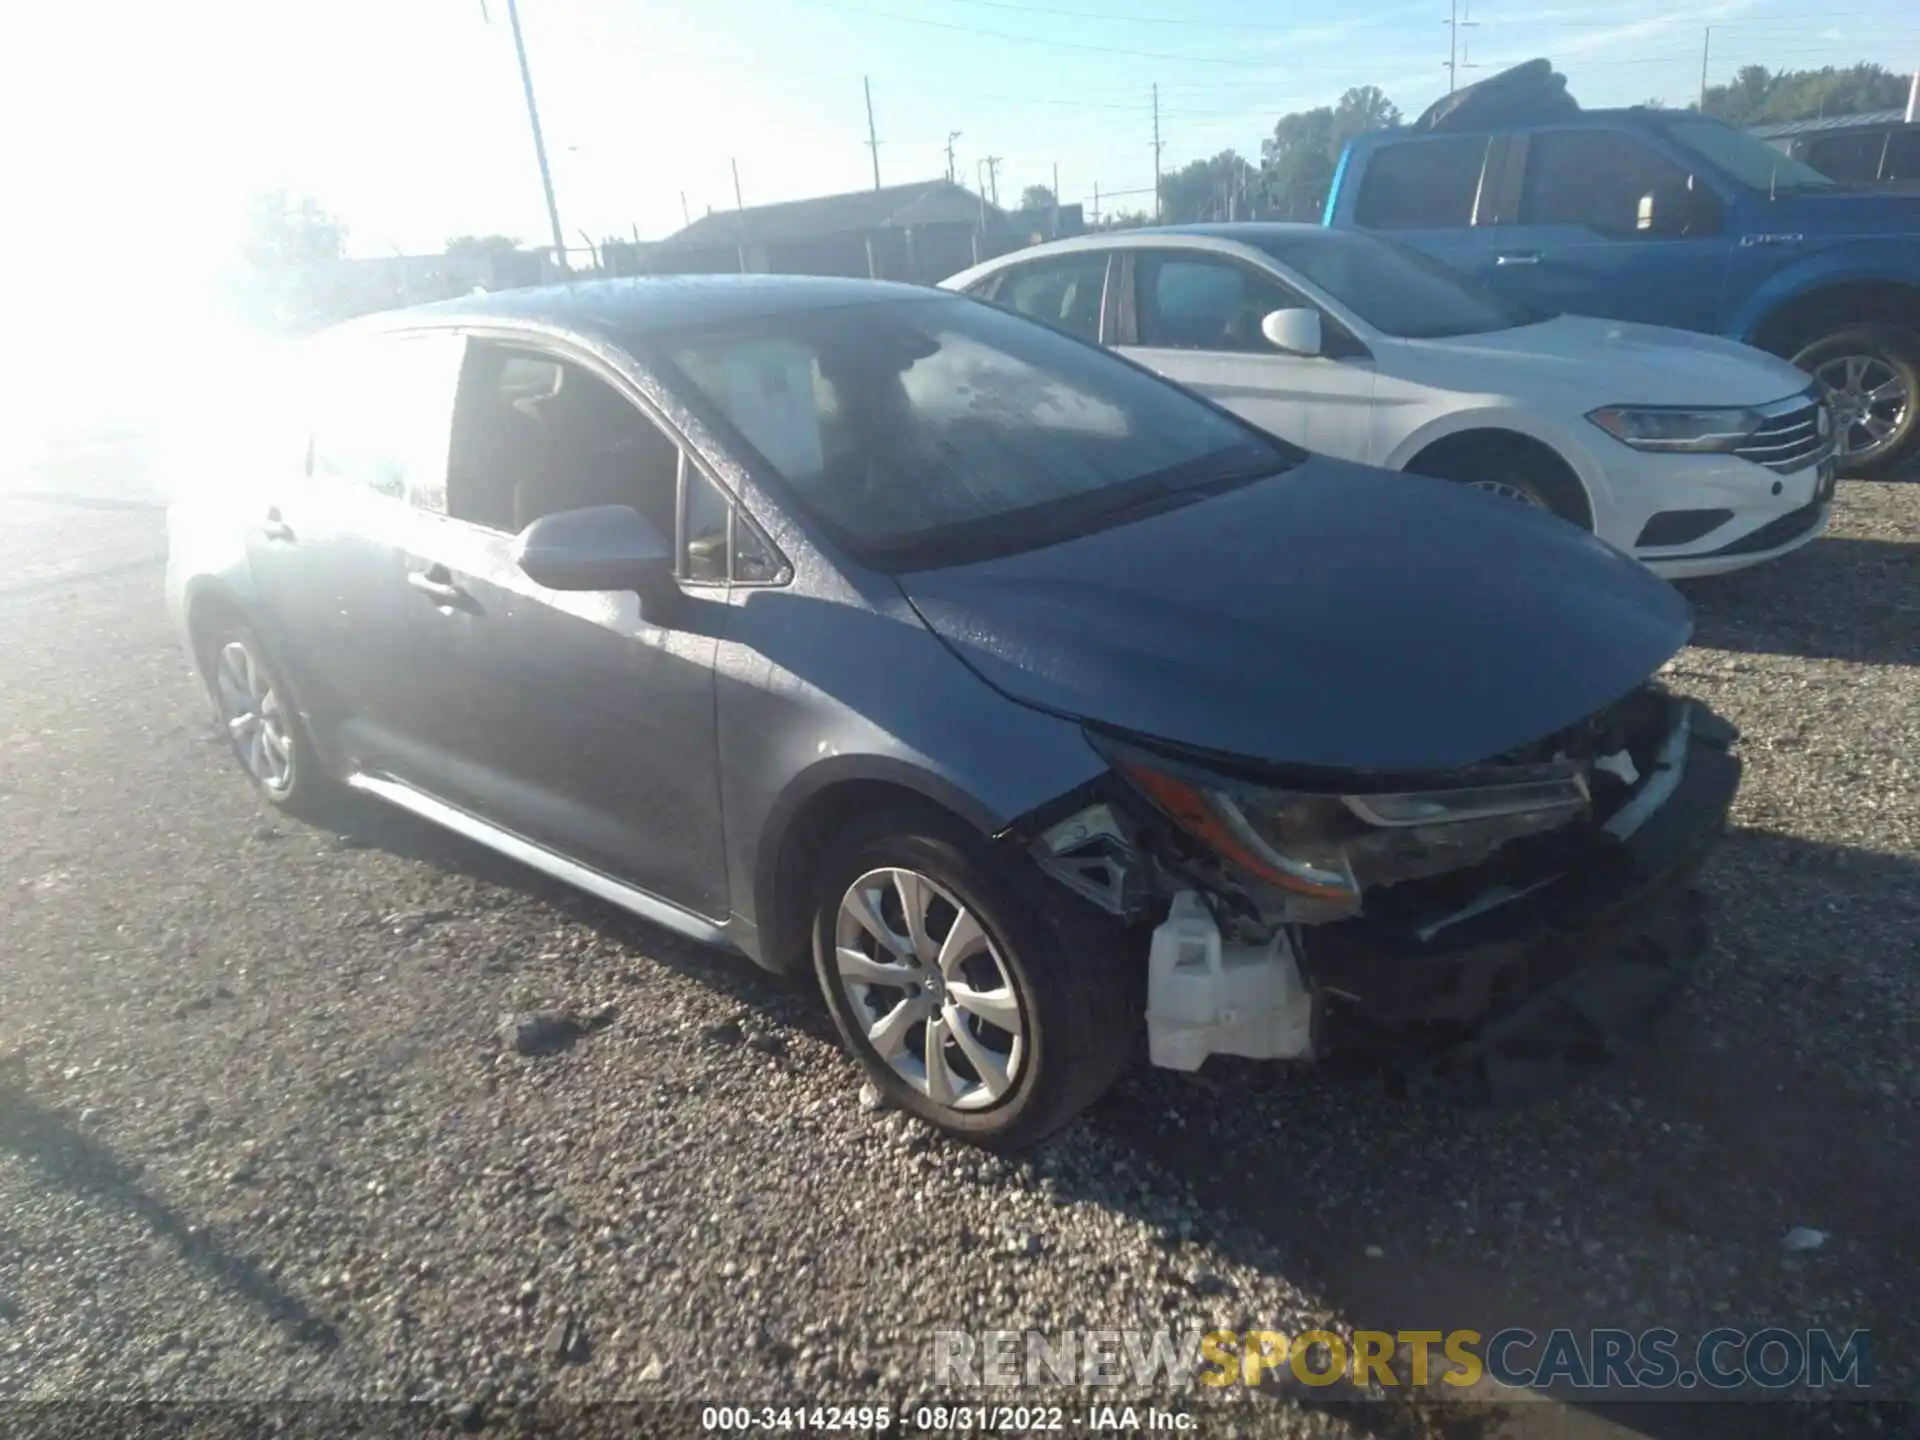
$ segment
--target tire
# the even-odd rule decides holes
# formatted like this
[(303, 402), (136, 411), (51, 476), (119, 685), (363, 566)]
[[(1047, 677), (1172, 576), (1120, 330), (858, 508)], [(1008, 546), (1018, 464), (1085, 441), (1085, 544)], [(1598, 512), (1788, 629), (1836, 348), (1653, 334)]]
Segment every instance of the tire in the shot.
[(218, 722), (224, 729), (233, 754), (256, 791), (272, 806), (303, 818), (328, 814), (343, 792), (337, 781), (325, 770), (278, 666), (273, 661), (255, 630), (236, 617), (223, 614), (209, 624), (200, 639), (201, 663)]
[[(1013, 1149), (1031, 1144), (1070, 1121), (1111, 1087), (1135, 1052), (1144, 1013), (1145, 959), (1130, 955), (1120, 928), (1049, 902), (1041, 875), (1021, 876), (980, 837), (939, 812), (904, 806), (863, 816), (828, 847), (813, 875), (813, 945), (816, 974), (841, 1037), (885, 1100), (955, 1138), (989, 1148)], [(928, 952), (964, 929), (960, 911), (978, 921), (978, 939), (964, 943), (944, 975), (936, 953), (914, 966), (842, 910), (857, 889), (879, 905), (879, 922), (916, 957), (905, 919), (908, 892), (918, 894)], [(941, 1026), (937, 1053), (948, 1087), (944, 1097), (925, 1060), (935, 1021)], [(874, 1035), (898, 1035), (897, 1064), (884, 1057)], [(881, 1033), (878, 1023), (916, 1004), (918, 1015)], [(853, 978), (839, 952), (850, 948), (869, 959)], [(907, 872), (918, 883), (905, 888), (887, 872)], [(890, 980), (923, 977), (910, 988), (884, 982)], [(988, 1066), (974, 1064), (975, 1052), (986, 1054)]]
[(1438, 447), (1415, 458), (1407, 467), (1409, 472), (1449, 480), (1540, 508), (1586, 530), (1592, 529), (1591, 508), (1584, 489), (1564, 468), (1563, 463), (1529, 443), (1506, 442), (1494, 434), (1470, 444)]
[(1816, 377), (1835, 408), (1836, 453), (1841, 474), (1858, 477), (1892, 477), (1906, 473), (1920, 452), (1920, 335), (1892, 325), (1852, 323), (1813, 339), (1791, 357), (1792, 363)]

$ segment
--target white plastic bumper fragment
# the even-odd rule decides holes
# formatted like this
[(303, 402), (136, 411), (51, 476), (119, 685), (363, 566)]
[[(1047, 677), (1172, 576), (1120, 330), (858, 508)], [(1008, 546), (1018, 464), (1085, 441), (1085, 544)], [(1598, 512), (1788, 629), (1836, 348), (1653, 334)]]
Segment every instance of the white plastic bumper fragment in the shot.
[(1305, 989), (1293, 950), (1283, 930), (1264, 946), (1224, 946), (1218, 926), (1197, 892), (1184, 889), (1174, 897), (1167, 919), (1153, 932), (1149, 958), (1148, 1026), (1151, 1061), (1154, 1065), (1192, 1072), (1212, 1053), (1256, 1059), (1304, 1058), (1311, 1054), (1312, 999)]

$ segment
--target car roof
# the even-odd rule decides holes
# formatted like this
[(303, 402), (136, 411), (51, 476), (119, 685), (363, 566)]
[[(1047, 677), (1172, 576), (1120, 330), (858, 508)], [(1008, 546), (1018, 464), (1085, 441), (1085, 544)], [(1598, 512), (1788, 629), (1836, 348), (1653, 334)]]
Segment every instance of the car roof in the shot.
[(409, 329), (424, 326), (483, 326), (492, 322), (539, 326), (624, 339), (695, 326), (726, 323), (830, 307), (929, 297), (940, 293), (908, 284), (832, 277), (744, 274), (633, 277), (544, 285), (462, 297), (381, 313), (339, 328), (359, 330)]
[(1350, 138), (1347, 145), (1356, 152), (1391, 145), (1461, 138), (1482, 138), (1521, 131), (1552, 129), (1578, 129), (1599, 121), (1603, 128), (1654, 129), (1681, 122), (1717, 119), (1690, 109), (1671, 110), (1649, 106), (1583, 108), (1566, 115), (1520, 119), (1491, 119), (1483, 124), (1428, 130), (1399, 126), (1363, 132)]
[(1228, 241), (1258, 246), (1260, 239), (1300, 233), (1327, 234), (1321, 225), (1299, 222), (1234, 222), (1230, 223), (1168, 225), (1095, 232), (1015, 250), (971, 268), (984, 272), (1038, 256), (1093, 249), (1150, 246), (1171, 239)]
[(1197, 249), (1221, 249), (1220, 242), (1260, 249), (1264, 240), (1310, 236), (1323, 243), (1353, 243), (1353, 232), (1329, 229), (1317, 224), (1298, 222), (1231, 222), (1227, 223), (1170, 225), (1091, 233), (1016, 250), (970, 267), (941, 282), (944, 288), (958, 288), (1033, 259), (1074, 252), (1118, 248), (1147, 248), (1172, 241)]

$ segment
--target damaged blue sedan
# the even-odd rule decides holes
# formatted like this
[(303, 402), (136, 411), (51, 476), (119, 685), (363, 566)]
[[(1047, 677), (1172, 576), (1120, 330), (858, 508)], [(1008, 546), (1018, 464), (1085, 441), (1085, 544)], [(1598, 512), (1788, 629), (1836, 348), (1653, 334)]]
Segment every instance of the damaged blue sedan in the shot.
[(1098, 347), (965, 298), (870, 282), (733, 276), (598, 283), (480, 297), (357, 321), (311, 341), (278, 446), (247, 472), (183, 495), (170, 513), (169, 606), (235, 755), (267, 802), (312, 814), (361, 796), (405, 808), (675, 931), (817, 981), (846, 1044), (885, 1098), (956, 1137), (999, 1146), (1032, 1142), (1091, 1104), (1135, 1058), (1192, 1070), (1216, 1054), (1295, 1062), (1353, 1059), (1477, 1095), (1527, 1093), (1596, 1059), (1667, 1000), (1703, 937), (1691, 876), (1722, 826), (1740, 777), (1729, 726), (1655, 678), (1691, 629), (1682, 598), (1635, 561), (1560, 520), (1457, 484), (1313, 457)]

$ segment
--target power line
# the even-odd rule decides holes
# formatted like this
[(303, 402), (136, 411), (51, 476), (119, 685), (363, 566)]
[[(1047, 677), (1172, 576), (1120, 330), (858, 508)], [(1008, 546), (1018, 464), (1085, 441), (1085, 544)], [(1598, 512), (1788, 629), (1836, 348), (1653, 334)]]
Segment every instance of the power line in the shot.
[(845, 4), (837, 0), (803, 0), (811, 6), (878, 19), (994, 38), (1011, 42), (1043, 46), (1055, 50), (1063, 49), (1183, 62), (1236, 66), (1274, 70), (1279, 68), (1278, 62), (1230, 57), (1202, 56), (1087, 44), (957, 24)]
[(1013, 0), (948, 0), (954, 3), (1011, 12), (1097, 20), (1109, 23), (1130, 23), (1175, 26), (1187, 29), (1199, 28), (1278, 33), (1296, 33), (1302, 30), (1322, 27), (1255, 22), (1190, 19), (1182, 16), (1124, 14), (1120, 13), (1017, 3)]

